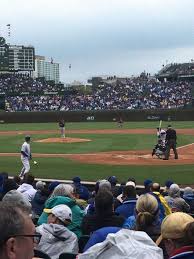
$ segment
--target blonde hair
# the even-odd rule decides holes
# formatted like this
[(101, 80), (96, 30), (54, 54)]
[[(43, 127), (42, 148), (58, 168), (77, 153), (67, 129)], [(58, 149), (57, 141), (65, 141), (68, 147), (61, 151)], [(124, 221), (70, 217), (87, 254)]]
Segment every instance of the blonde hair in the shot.
[(136, 230), (145, 230), (146, 227), (152, 224), (158, 214), (158, 202), (156, 198), (153, 195), (149, 194), (144, 194), (139, 197), (136, 204), (137, 217), (136, 218)]

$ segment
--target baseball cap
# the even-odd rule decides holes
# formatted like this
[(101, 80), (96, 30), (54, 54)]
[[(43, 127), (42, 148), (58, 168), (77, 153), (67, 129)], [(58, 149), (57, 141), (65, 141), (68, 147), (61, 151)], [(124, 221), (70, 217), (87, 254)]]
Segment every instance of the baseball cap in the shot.
[(50, 183), (48, 187), (49, 192), (52, 192), (55, 188), (55, 187), (59, 185), (61, 183), (58, 181), (54, 181)]
[(167, 216), (163, 221), (161, 227), (161, 234), (163, 239), (176, 239), (183, 238), (184, 236), (184, 230), (188, 223), (194, 222), (194, 218), (188, 214), (181, 212), (176, 212)]
[(153, 183), (154, 182), (150, 179), (147, 179), (144, 181), (144, 185), (145, 187)]
[(81, 178), (78, 176), (75, 177), (71, 180), (75, 183), (80, 183), (81, 182)]
[(44, 209), (44, 212), (48, 214), (52, 213), (55, 216), (59, 219), (64, 223), (70, 222), (69, 223), (72, 221), (72, 212), (70, 208), (67, 205), (61, 204), (59, 205), (58, 205), (50, 209)]
[(110, 176), (108, 179), (108, 181), (112, 184), (116, 184), (118, 181), (116, 177), (117, 176)]
[(135, 183), (132, 181), (128, 181), (126, 184), (126, 186), (131, 186), (136, 187)]
[(165, 183), (165, 186), (168, 188), (170, 188), (171, 185), (175, 183), (171, 180), (167, 180)]

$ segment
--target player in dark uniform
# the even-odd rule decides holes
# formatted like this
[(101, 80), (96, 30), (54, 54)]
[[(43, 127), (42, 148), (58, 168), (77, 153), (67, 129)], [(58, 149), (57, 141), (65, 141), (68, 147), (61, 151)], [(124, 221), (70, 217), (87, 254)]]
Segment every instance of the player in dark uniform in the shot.
[(59, 126), (61, 135), (61, 138), (65, 138), (65, 123), (63, 119), (62, 118), (59, 122)]
[(123, 126), (123, 121), (121, 117), (120, 116), (117, 122), (119, 128), (122, 128)]
[(171, 125), (168, 125), (168, 128), (166, 132), (166, 149), (165, 156), (164, 160), (168, 160), (170, 155), (170, 149), (173, 149), (174, 154), (174, 158), (177, 159), (178, 159), (178, 155), (176, 147), (176, 143), (177, 139), (176, 130), (173, 129)]

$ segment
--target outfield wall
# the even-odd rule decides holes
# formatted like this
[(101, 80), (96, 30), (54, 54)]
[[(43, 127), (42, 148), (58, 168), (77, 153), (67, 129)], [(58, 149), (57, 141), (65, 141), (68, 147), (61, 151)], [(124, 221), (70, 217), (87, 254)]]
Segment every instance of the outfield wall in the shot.
[(177, 121), (194, 121), (194, 109), (185, 109), (183, 110), (136, 110), (130, 111), (132, 110), (102, 111), (76, 111), (62, 112), (64, 111), (56, 112), (0, 112), (0, 123), (14, 123), (19, 122), (17, 123), (38, 122), (56, 122), (63, 118), (67, 122), (79, 122), (96, 121), (94, 122), (114, 121), (121, 117), (125, 121), (152, 121), (156, 120)]

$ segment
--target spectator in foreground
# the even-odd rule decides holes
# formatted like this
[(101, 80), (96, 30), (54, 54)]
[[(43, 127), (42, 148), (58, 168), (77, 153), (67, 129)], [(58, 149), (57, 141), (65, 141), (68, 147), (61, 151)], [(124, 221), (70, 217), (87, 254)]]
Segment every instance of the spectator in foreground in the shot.
[(123, 226), (125, 228), (132, 229), (145, 232), (155, 241), (158, 237), (160, 234), (160, 230), (161, 222), (159, 218), (159, 207), (157, 199), (152, 195), (150, 194), (144, 194), (139, 197), (136, 204), (136, 213), (135, 215), (128, 218), (125, 222)]
[(103, 242), (106, 238), (108, 234), (113, 233), (115, 233), (119, 231), (120, 229), (121, 231), (121, 227), (105, 227), (101, 228), (93, 232), (90, 237), (84, 248), (84, 252), (91, 247), (96, 244), (99, 243)]
[(35, 234), (35, 227), (30, 217), (24, 212), (19, 208), (9, 204), (5, 202), (0, 202), (0, 223), (1, 221), (0, 228), (0, 259), (32, 259), (34, 252), (34, 237), (40, 237)]
[(21, 193), (16, 190), (12, 190), (8, 192), (7, 192), (4, 197), (3, 196), (2, 202), (5, 202), (13, 206), (15, 206), (19, 207), (24, 211), (29, 214), (31, 214), (32, 210), (31, 212), (31, 204)]
[(47, 223), (43, 224), (35, 229), (40, 235), (41, 233), (41, 238), (40, 242), (37, 247), (37, 249), (42, 251), (46, 253), (53, 259), (58, 259), (60, 254), (63, 253), (74, 253), (74, 254), (78, 253), (78, 243), (77, 236), (71, 231), (66, 227), (72, 222), (72, 212), (70, 208), (68, 206), (61, 204), (62, 205), (58, 205), (51, 209), (46, 209), (44, 210), (48, 215)]
[(80, 259), (87, 259), (91, 258), (106, 259), (104, 258), (111, 259), (118, 259), (116, 258), (123, 259), (129, 258), (138, 259), (140, 258), (145, 259), (163, 259), (163, 254), (162, 249), (157, 246), (150, 238), (146, 233), (139, 231), (134, 231), (126, 229), (122, 229), (114, 234), (108, 235), (105, 241), (97, 245), (90, 247), (87, 251), (77, 257)]
[(157, 240), (157, 244), (160, 244), (161, 240), (163, 240), (166, 250), (169, 256), (169, 258), (176, 258), (193, 259), (194, 257), (194, 219), (189, 215), (185, 213), (179, 212), (175, 212), (166, 217), (162, 223), (161, 228), (161, 235), (159, 239)]
[(111, 192), (106, 190), (103, 190), (99, 191), (95, 198), (95, 213), (91, 215), (85, 215), (83, 219), (81, 228), (84, 235), (89, 235), (96, 230), (103, 227), (110, 226), (115, 226), (120, 227), (123, 225), (124, 221), (124, 217), (116, 215), (114, 212), (114, 200), (113, 196)]

